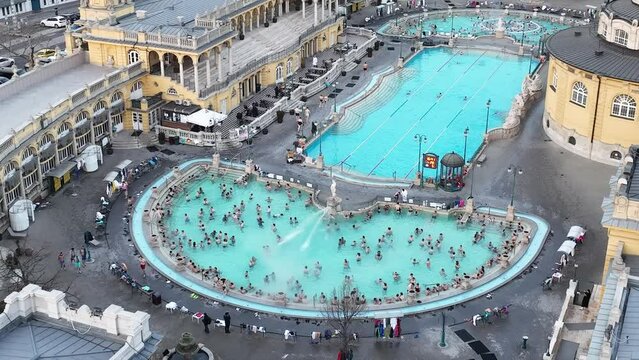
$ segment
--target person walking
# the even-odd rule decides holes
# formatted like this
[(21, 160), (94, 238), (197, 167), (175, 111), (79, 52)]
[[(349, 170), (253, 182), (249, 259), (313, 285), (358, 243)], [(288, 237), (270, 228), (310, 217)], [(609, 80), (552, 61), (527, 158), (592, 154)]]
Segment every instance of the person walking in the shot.
[(202, 320), (204, 325), (204, 329), (205, 333), (209, 333), (210, 332), (209, 327), (212, 321), (211, 317), (206, 313), (205, 312)]
[(363, 65), (363, 70), (366, 71), (368, 70), (368, 65), (366, 61)]
[(145, 273), (146, 265), (146, 260), (142, 257), (140, 257), (139, 260), (139, 265), (141, 269), (143, 278), (146, 278), (146, 271)]
[(65, 256), (63, 252), (60, 252), (58, 256), (58, 260), (61, 269), (65, 269), (66, 268), (65, 261)]
[(80, 272), (81, 274), (82, 263), (81, 258), (79, 256), (75, 256), (75, 260), (74, 264), (79, 274)]
[(231, 317), (229, 312), (225, 312), (224, 316), (223, 317), (225, 323), (224, 328), (225, 326), (225, 333), (230, 333), (230, 329)]

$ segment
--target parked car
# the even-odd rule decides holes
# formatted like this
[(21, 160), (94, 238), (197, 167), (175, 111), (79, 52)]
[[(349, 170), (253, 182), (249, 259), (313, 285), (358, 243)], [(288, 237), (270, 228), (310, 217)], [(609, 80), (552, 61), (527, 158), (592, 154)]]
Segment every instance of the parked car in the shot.
[(48, 27), (52, 27), (56, 28), (65, 27), (67, 23), (67, 19), (63, 16), (55, 16), (42, 20), (40, 23), (41, 26)]
[(72, 23), (80, 19), (80, 14), (78, 13), (70, 13), (68, 14), (60, 14), (67, 19)]
[(53, 49), (49, 48), (45, 48), (38, 50), (33, 56), (37, 59), (44, 59), (51, 60), (55, 59), (56, 53), (57, 52)]
[(15, 64), (15, 60), (11, 58), (4, 57), (0, 57), (0, 67), (10, 67), (14, 65)]
[[(14, 72), (12, 68), (8, 67), (0, 67), (0, 77), (4, 77), (10, 79), (14, 76)], [(25, 70), (21, 69), (18, 69), (17, 72), (18, 75), (21, 75), (25, 73)]]

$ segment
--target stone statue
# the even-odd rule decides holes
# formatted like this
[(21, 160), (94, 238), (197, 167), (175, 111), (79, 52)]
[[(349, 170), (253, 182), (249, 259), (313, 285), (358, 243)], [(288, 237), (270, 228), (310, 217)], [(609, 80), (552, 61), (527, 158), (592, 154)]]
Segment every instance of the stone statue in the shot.
[(336, 196), (336, 183), (334, 179), (332, 179), (332, 182), (330, 186), (331, 196), (331, 197), (335, 198)]
[(502, 18), (500, 17), (497, 22), (496, 29), (496, 31), (504, 31), (505, 29), (504, 23)]
[(80, 7), (87, 8), (85, 7), (89, 7), (89, 0), (80, 0)]

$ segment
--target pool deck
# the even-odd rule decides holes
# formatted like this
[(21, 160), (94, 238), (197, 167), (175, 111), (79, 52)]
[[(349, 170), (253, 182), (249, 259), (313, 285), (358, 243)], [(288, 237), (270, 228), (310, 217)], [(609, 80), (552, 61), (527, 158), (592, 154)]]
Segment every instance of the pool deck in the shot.
[[(515, 206), (522, 211), (540, 216), (547, 220), (555, 236), (549, 237), (536, 261), (513, 281), (491, 293), (492, 298), (481, 297), (446, 312), (446, 349), (437, 348), (441, 326), (439, 314), (404, 318), (402, 324), (405, 334), (403, 340), (379, 341), (371, 337), (371, 323), (356, 323), (353, 328), (362, 335), (355, 351), (356, 359), (468, 359), (480, 357), (452, 331), (465, 329), (500, 359), (539, 359), (546, 348), (548, 336), (563, 300), (565, 282), (551, 291), (542, 292), (539, 285), (550, 272), (556, 261), (556, 251), (570, 226), (576, 224), (588, 225), (587, 242), (577, 248), (578, 273), (567, 272), (567, 276), (579, 278), (581, 290), (600, 281), (606, 245), (606, 232), (601, 226), (601, 199), (608, 190), (608, 181), (614, 171), (613, 167), (592, 162), (565, 151), (547, 139), (540, 127), (544, 104), (541, 100), (530, 110), (519, 137), (490, 144), (486, 151), (487, 160), (474, 176), (474, 194), (477, 204), (505, 208), (511, 197), (512, 178), (504, 169), (511, 163), (525, 168), (525, 174), (517, 179)], [(232, 313), (232, 334), (225, 335), (216, 328), (210, 336), (202, 333), (202, 325), (185, 316), (168, 313), (163, 306), (152, 306), (147, 297), (131, 290), (106, 270), (111, 261), (128, 262), (133, 277), (141, 278), (136, 263), (136, 253), (119, 219), (126, 214), (125, 200), (121, 197), (115, 201), (107, 227), (109, 245), (91, 250), (96, 262), (88, 265), (81, 274), (63, 270), (58, 279), (60, 290), (73, 283), (69, 292), (82, 303), (105, 307), (112, 303), (124, 304), (127, 309), (150, 312), (152, 329), (165, 336), (159, 348), (172, 348), (182, 331), (191, 331), (198, 341), (213, 349), (220, 359), (321, 359), (334, 358), (338, 344), (327, 342), (313, 346), (302, 336), (327, 326), (316, 322), (297, 321), (285, 317), (255, 316), (253, 312), (236, 311), (233, 307), (193, 298), (161, 277), (147, 277), (148, 285), (161, 292), (164, 300), (175, 301), (193, 311), (206, 311), (214, 318), (221, 318), (225, 311)], [(75, 184), (74, 193), (64, 190), (51, 197), (52, 207), (38, 211), (37, 219), (30, 227), (28, 245), (52, 253), (81, 246), (83, 231), (93, 228), (94, 215), (99, 197), (103, 195), (102, 177), (124, 158), (139, 161), (157, 154), (139, 150), (123, 151), (105, 157), (105, 163), (97, 172), (83, 175)], [(260, 135), (252, 147), (239, 149), (238, 159), (251, 154), (263, 169), (302, 179), (313, 179), (321, 189), (320, 200), (329, 192), (330, 178), (317, 171), (284, 164), (284, 151), (294, 138), (295, 126), (292, 118), (284, 124), (273, 124), (267, 136)], [(372, 198), (382, 195), (392, 196), (395, 190), (382, 190), (340, 182), (339, 189), (345, 190), (344, 202), (353, 206), (370, 203)], [(168, 171), (174, 165), (190, 159), (211, 155), (209, 149), (172, 145), (162, 147), (176, 152), (172, 155), (161, 154), (163, 171)], [(512, 303), (510, 317), (483, 327), (475, 327), (463, 321), (487, 308)], [(370, 79), (370, 72), (378, 70), (397, 57), (397, 51), (368, 59), (369, 72), (365, 73), (360, 69), (348, 74), (362, 76), (357, 87), (344, 89), (345, 97), (363, 88), (359, 84)], [(137, 197), (160, 174), (159, 169), (131, 184), (130, 193)], [(434, 201), (450, 199), (450, 195), (430, 190), (409, 189), (410, 194)], [(258, 324), (267, 328), (265, 336), (240, 334), (239, 323)], [(374, 13), (374, 9), (368, 8), (353, 15), (352, 23), (363, 23), (363, 17)], [(297, 343), (282, 341), (282, 334), (285, 329), (297, 331)], [(584, 7), (575, 0), (555, 0), (557, 7)], [(55, 256), (50, 256), (45, 264), (52, 273), (58, 268)], [(317, 111), (317, 96), (308, 100), (315, 115), (320, 116), (323, 111)], [(521, 349), (522, 335), (531, 336), (526, 350)], [(70, 213), (73, 220), (62, 228), (60, 219), (68, 219)], [(3, 241), (0, 246), (14, 247), (13, 242)], [(468, 188), (457, 196), (468, 197)], [(233, 158), (237, 153), (227, 153), (224, 157)], [(466, 3), (454, 0), (460, 7)]]

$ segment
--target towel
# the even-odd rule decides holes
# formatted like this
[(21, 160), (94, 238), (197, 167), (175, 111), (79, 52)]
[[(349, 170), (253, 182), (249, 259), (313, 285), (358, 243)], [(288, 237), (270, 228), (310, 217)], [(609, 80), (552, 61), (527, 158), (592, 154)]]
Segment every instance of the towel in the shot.
[(251, 326), (251, 330), (253, 333), (257, 333), (257, 326), (253, 325)]
[(284, 332), (284, 336), (285, 340), (288, 340), (290, 336), (291, 335), (289, 330), (285, 330)]

